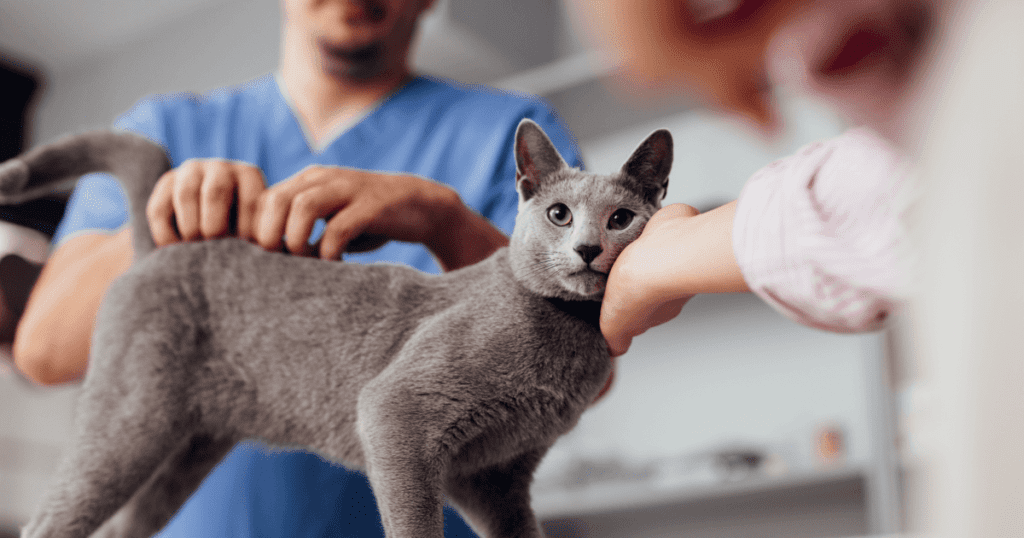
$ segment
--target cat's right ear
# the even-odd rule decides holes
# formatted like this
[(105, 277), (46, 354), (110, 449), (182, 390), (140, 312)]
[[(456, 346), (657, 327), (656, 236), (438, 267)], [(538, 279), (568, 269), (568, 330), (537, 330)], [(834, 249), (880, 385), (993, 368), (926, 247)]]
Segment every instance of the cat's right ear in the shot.
[(541, 127), (532, 120), (523, 118), (518, 126), (515, 138), (515, 153), (517, 169), (516, 174), (516, 187), (524, 201), (532, 197), (538, 185), (542, 183), (548, 176), (568, 166)]
[(634, 152), (623, 167), (622, 171), (628, 180), (634, 183), (635, 188), (641, 192), (650, 204), (659, 204), (667, 192), (668, 178), (673, 160), (673, 142), (670, 132), (664, 129), (659, 129), (646, 138)]

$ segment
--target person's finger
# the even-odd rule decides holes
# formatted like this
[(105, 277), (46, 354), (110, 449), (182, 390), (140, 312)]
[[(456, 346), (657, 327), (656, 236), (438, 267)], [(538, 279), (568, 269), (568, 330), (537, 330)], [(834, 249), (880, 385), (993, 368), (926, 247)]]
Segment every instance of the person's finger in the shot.
[(324, 168), (314, 167), (307, 167), (291, 177), (262, 192), (257, 203), (255, 222), (254, 238), (259, 245), (265, 249), (273, 251), (280, 250), (284, 244), (284, 238), (294, 198), (301, 192), (316, 187), (324, 182), (328, 178)]
[(624, 335), (611, 339), (606, 339), (611, 357), (615, 358), (624, 355), (630, 348), (632, 341), (632, 337)]
[(320, 242), (320, 255), (321, 259), (335, 260), (340, 259), (342, 254), (350, 242), (365, 231), (368, 226), (379, 217), (378, 208), (370, 204), (351, 204), (337, 213), (328, 221), (324, 231), (323, 237)]
[(674, 300), (662, 304), (657, 307), (651, 317), (645, 330), (669, 322), (680, 314), (682, 309), (692, 296)]
[(203, 177), (200, 187), (199, 227), (202, 238), (208, 239), (222, 237), (228, 234), (229, 228), (229, 215), (235, 192), (235, 178), (231, 164), (224, 162), (209, 162), (204, 165)]
[(249, 240), (255, 238), (256, 219), (259, 197), (265, 189), (265, 179), (258, 168), (247, 166), (240, 166), (236, 172), (237, 186), (237, 233), (240, 238)]
[(275, 251), (282, 249), (284, 229), (291, 202), (290, 193), (284, 190), (277, 189), (278, 185), (273, 188), (264, 191), (258, 199), (257, 208), (257, 215), (254, 221), (254, 238), (257, 244), (266, 250)]
[(616, 371), (616, 361), (614, 356), (611, 360), (612, 364), (612, 368), (606, 380), (604, 385), (595, 398), (591, 403), (592, 405), (604, 397), (608, 393), (612, 386), (614, 382)]
[(321, 184), (298, 192), (292, 199), (285, 227), (285, 242), (290, 253), (301, 255), (309, 255), (312, 250), (309, 239), (316, 220), (336, 211), (344, 206), (349, 200), (334, 196), (337, 192), (329, 186)]
[(681, 203), (675, 203), (664, 206), (655, 213), (659, 219), (666, 218), (693, 217), (700, 214), (698, 209), (689, 205)]
[(146, 212), (151, 234), (156, 245), (164, 246), (181, 241), (176, 229), (172, 195), (175, 178), (175, 169), (165, 173), (157, 182), (147, 204)]
[(607, 294), (602, 305), (599, 321), (600, 328), (606, 340), (610, 354), (614, 357), (621, 356), (627, 352), (635, 335), (630, 324), (640, 314), (623, 308), (622, 301), (616, 298), (615, 290), (608, 290), (612, 293)]
[(202, 165), (198, 161), (190, 160), (179, 166), (175, 175), (172, 193), (172, 200), (176, 225), (181, 239), (187, 241), (200, 239), (200, 219), (199, 204), (200, 188), (203, 177)]

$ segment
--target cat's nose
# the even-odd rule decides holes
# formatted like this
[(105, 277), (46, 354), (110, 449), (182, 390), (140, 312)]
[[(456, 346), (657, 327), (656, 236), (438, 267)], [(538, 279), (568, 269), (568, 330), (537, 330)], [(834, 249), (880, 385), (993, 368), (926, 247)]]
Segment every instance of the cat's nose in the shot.
[(580, 245), (574, 249), (578, 253), (585, 263), (589, 264), (601, 254), (603, 250), (600, 245)]

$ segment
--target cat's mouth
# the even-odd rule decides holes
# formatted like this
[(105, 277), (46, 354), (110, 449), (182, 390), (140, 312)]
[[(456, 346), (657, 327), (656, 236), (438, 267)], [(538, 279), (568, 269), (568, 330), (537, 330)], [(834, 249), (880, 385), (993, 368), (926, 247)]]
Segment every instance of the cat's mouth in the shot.
[(607, 272), (603, 272), (588, 266), (588, 267), (575, 272), (570, 275), (573, 276), (581, 276), (592, 275), (607, 278), (608, 274)]
[(566, 288), (584, 298), (592, 298), (601, 294), (604, 290), (608, 277), (607, 273), (601, 272), (589, 267), (574, 272), (568, 275), (566, 282)]

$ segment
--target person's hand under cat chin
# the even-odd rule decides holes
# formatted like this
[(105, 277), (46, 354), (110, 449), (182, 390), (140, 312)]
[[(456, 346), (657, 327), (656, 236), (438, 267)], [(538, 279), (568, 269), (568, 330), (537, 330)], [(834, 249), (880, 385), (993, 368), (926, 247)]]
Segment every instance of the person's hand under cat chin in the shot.
[(600, 325), (613, 357), (625, 354), (635, 337), (676, 317), (691, 298), (698, 293), (749, 291), (732, 252), (731, 230), (735, 207), (734, 202), (703, 214), (686, 204), (671, 204), (658, 211), (647, 224), (639, 238), (625, 248), (615, 262), (609, 274), (601, 310)]
[[(258, 198), (266, 188), (262, 173), (257, 167), (241, 162), (216, 159), (191, 159), (164, 174), (157, 183), (147, 205), (147, 215), (151, 233), (157, 246), (164, 246), (178, 242), (211, 239), (233, 235), (249, 239), (253, 237), (255, 216)], [(237, 217), (234, 223), (230, 222), (232, 205), (237, 200)]]
[[(428, 179), (412, 175), (383, 173), (331, 166), (309, 166), (290, 178), (269, 188), (259, 197), (254, 224), (254, 241), (267, 250), (285, 249), (290, 253), (307, 256), (317, 254), (324, 259), (337, 259), (361, 238), (376, 238), (377, 247), (385, 240), (422, 243), (435, 255), (445, 270), (455, 269), (481, 260), (508, 243), (507, 237), (485, 219), (468, 208), (453, 189)], [(326, 219), (326, 226), (317, 250), (308, 242), (315, 223), (320, 218)]]

